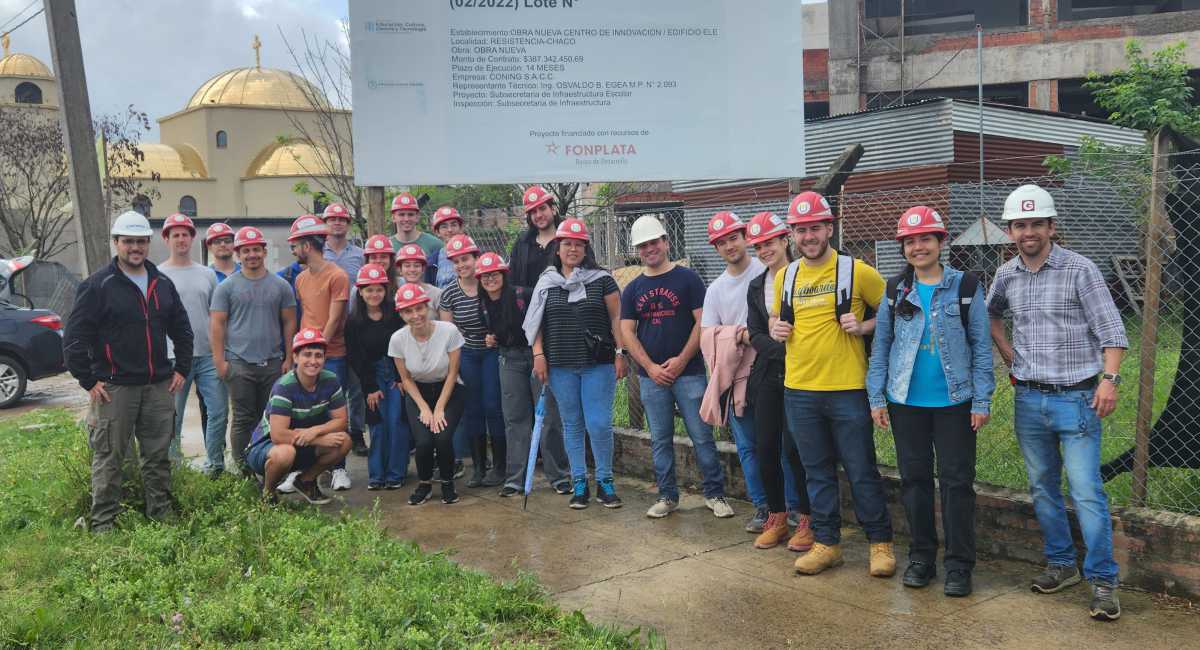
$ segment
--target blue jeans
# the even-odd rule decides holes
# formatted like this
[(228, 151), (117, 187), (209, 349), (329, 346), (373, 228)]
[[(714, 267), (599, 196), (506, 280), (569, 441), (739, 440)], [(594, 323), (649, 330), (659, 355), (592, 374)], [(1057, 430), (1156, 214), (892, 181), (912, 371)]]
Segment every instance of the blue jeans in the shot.
[(826, 545), (840, 544), (841, 517), (837, 464), (841, 463), (849, 480), (856, 516), (871, 543), (890, 542), (894, 537), (882, 481), (877, 467), (869, 405), (865, 390), (826, 391), (810, 391), (785, 388), (784, 402), (789, 425), (807, 475), (807, 487), (811, 504), (811, 524), (816, 541)]
[[(743, 416), (729, 415), (729, 426), (738, 454), (748, 497), (756, 508), (769, 508), (766, 489), (759, 462), (759, 453), (753, 408), (747, 406)], [(780, 452), (780, 463), (786, 508), (790, 511), (804, 511), (799, 493), (806, 486), (798, 486), (787, 454)]]
[(677, 404), (694, 449), (702, 477), (702, 487), (706, 497), (724, 497), (724, 475), (710, 426), (700, 418), (699, 411), (707, 383), (704, 374), (680, 376), (670, 387), (660, 386), (648, 377), (640, 377), (640, 393), (651, 435), (652, 454), (659, 496), (679, 502), (679, 493), (676, 481), (674, 442), (674, 411)]
[(411, 444), (410, 432), (403, 411), (403, 395), (396, 385), (397, 375), (392, 357), (385, 357), (375, 362), (375, 378), (383, 396), (377, 406), (381, 422), (371, 425), (371, 435), (368, 459), (368, 480), (372, 483), (401, 482), (406, 478)]
[(460, 364), (460, 374), (465, 386), (465, 406), (462, 422), (455, 433), (456, 453), (470, 453), (470, 442), (488, 434), (494, 439), (504, 439), (506, 434), (501, 402), (501, 393), (499, 369), (499, 348), (480, 350), (463, 347)]
[(175, 434), (171, 442), (170, 455), (174, 461), (182, 460), (181, 435), (187, 399), (194, 381), (208, 411), (207, 427), (204, 433), (204, 440), (206, 453), (205, 470), (224, 470), (228, 406), (228, 396), (225, 384), (218, 377), (211, 355), (193, 357), (191, 371), (178, 391), (174, 394), (175, 406)]
[(1112, 527), (1106, 494), (1100, 477), (1101, 421), (1090, 405), (1094, 391), (1073, 391), (1055, 394), (1017, 386), (1014, 403), (1014, 427), (1025, 463), (1036, 515), (1044, 537), (1044, 551), (1048, 564), (1074, 566), (1077, 558), (1061, 489), (1061, 470), (1066, 469), (1071, 495), (1086, 548), (1083, 572), (1085, 579), (1116, 585), (1118, 581), (1118, 566), (1113, 558)]
[(591, 447), (595, 464), (595, 478), (598, 482), (612, 478), (613, 449), (612, 410), (616, 384), (614, 364), (605, 364), (580, 367), (551, 367), (549, 373), (549, 383), (557, 401), (563, 426), (564, 441), (573, 480), (585, 480), (587, 476), (585, 437), (590, 437)]
[[(342, 388), (343, 394), (347, 396), (348, 412), (349, 416), (349, 399), (348, 395), (349, 389), (349, 368), (345, 357), (326, 357), (324, 367), (325, 369), (335, 373)], [(331, 469), (346, 469), (345, 457)]]

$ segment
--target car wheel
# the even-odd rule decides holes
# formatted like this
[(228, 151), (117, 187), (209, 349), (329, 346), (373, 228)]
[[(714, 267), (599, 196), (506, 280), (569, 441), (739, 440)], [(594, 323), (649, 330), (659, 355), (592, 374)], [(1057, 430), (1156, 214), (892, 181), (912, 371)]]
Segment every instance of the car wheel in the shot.
[(8, 356), (0, 355), (0, 408), (7, 408), (17, 403), (23, 396), (26, 389), (27, 379), (24, 369), (17, 361)]

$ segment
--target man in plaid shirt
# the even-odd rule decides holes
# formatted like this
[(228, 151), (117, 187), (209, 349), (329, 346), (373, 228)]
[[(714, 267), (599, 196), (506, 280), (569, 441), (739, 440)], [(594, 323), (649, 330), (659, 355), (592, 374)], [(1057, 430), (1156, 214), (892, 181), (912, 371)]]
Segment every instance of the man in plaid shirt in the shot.
[[(1015, 388), (1014, 427), (1024, 459), (1036, 514), (1043, 533), (1047, 568), (1031, 582), (1034, 593), (1053, 593), (1081, 582), (1061, 487), (1061, 472), (1065, 468), (1086, 548), (1083, 574), (1093, 586), (1089, 614), (1097, 620), (1114, 620), (1120, 617), (1118, 567), (1113, 558), (1111, 518), (1100, 474), (1101, 420), (1116, 408), (1120, 363), (1128, 344), (1123, 322), (1097, 266), (1090, 260), (1053, 243), (1055, 210), (1051, 195), (1036, 185), (1023, 185), (1008, 196), (1002, 216), (1017, 247), (1020, 255), (999, 267), (987, 301), (993, 338), (1003, 359), (1010, 365)], [(1012, 319), (1012, 345), (1007, 338), (1003, 319), (1008, 312)]]

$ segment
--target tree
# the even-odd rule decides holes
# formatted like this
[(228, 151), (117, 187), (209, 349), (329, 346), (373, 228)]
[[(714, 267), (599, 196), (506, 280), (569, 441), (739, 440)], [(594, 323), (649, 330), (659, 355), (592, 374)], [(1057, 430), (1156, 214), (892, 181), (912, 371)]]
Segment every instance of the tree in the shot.
[[(351, 213), (353, 227), (363, 234), (367, 232), (365, 198), (361, 188), (355, 185), (352, 165), (354, 153), (352, 130), (350, 53), (341, 43), (320, 39), (301, 29), (299, 42), (294, 45), (280, 29), (280, 35), (300, 74), (308, 83), (299, 85), (304, 96), (305, 108), (301, 110), (285, 109), (288, 120), (298, 137), (282, 136), (285, 141), (295, 140), (313, 145), (314, 161), (297, 158), (297, 162), (309, 178), (296, 184), (294, 190), (297, 194), (341, 201)], [(348, 26), (344, 22), (341, 27), (346, 37), (342, 42), (349, 43)]]
[[(0, 230), (5, 235), (0, 244), (0, 256), (8, 258), (35, 252), (41, 258), (50, 258), (67, 249), (72, 244), (62, 238), (73, 217), (69, 204), (69, 179), (65, 147), (57, 113), (44, 109), (18, 106), (0, 106)], [(139, 148), (141, 135), (149, 130), (149, 117), (130, 106), (125, 113), (97, 116), (94, 127), (97, 134), (103, 134), (107, 144), (104, 164), (109, 173), (102, 180), (113, 205), (131, 205), (138, 196), (157, 197), (158, 192), (129, 177), (136, 174), (144, 157)]]

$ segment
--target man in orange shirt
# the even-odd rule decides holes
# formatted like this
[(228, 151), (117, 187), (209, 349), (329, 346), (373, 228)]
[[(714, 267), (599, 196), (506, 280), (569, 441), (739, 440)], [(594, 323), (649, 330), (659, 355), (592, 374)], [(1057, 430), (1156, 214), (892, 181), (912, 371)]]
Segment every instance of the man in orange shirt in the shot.
[[(324, 258), (326, 226), (320, 219), (312, 215), (304, 215), (293, 223), (288, 240), (295, 258), (307, 268), (296, 277), (295, 286), (301, 309), (300, 329), (313, 328), (320, 330), (327, 342), (325, 368), (335, 373), (344, 388), (347, 383), (347, 370), (344, 326), (349, 290), (349, 278), (340, 267)], [(343, 459), (333, 468), (331, 485), (334, 490), (348, 490), (352, 485)], [(280, 491), (289, 492), (294, 476), (290, 475), (280, 487)]]

